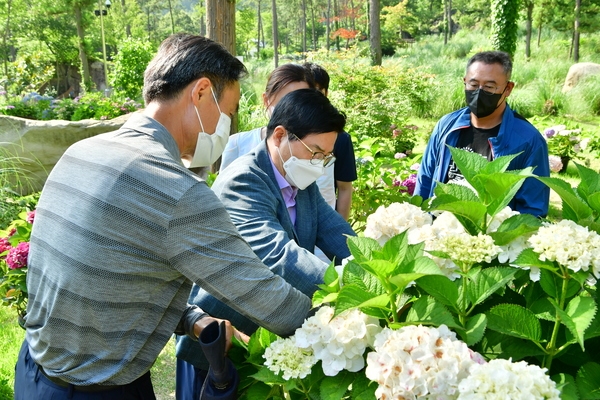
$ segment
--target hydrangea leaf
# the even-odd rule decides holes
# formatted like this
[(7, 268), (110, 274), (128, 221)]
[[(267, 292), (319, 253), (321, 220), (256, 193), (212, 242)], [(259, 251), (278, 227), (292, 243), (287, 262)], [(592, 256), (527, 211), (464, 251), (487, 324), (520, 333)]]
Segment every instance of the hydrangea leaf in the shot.
[(338, 273), (336, 270), (333, 262), (331, 262), (327, 268), (324, 275), (324, 282), (326, 285), (330, 285), (334, 287), (339, 287), (339, 278)]
[(467, 294), (471, 304), (476, 305), (481, 303), (484, 301), (494, 293), (511, 281), (518, 270), (516, 268), (508, 267), (492, 267), (483, 269), (475, 270), (473, 274), (470, 274), (469, 278), (471, 281), (467, 286)]
[(487, 324), (487, 319), (485, 314), (481, 313), (470, 317), (467, 321), (465, 332), (464, 332), (466, 337), (462, 338), (469, 347), (481, 341), (486, 330)]
[(566, 206), (574, 215), (569, 215), (569, 219), (576, 221), (583, 220), (591, 216), (593, 210), (575, 194), (569, 183), (559, 178), (547, 177), (535, 177), (544, 183), (559, 195), (563, 203), (563, 213)]
[[(586, 331), (585, 334), (585, 340), (600, 336), (600, 315), (597, 314), (595, 318), (591, 321), (590, 325)], [(596, 306), (598, 309), (598, 305), (596, 302)]]
[(534, 232), (541, 226), (541, 221), (537, 218), (530, 214), (517, 214), (519, 215), (514, 215), (503, 221), (496, 231), (488, 234), (494, 239), (495, 244), (501, 246), (505, 245), (516, 239), (516, 238), (529, 233)]
[(526, 248), (520, 253), (514, 261), (513, 264), (522, 267), (536, 267), (542, 269), (546, 269), (550, 271), (555, 271), (558, 269), (552, 261), (545, 260), (543, 261), (539, 259), (539, 254), (534, 251), (530, 248)]
[(395, 263), (396, 264), (401, 263), (404, 256), (408, 248), (408, 241), (406, 232), (402, 232), (402, 233), (395, 235), (391, 238), (385, 243), (381, 252), (375, 252), (374, 256), (377, 256)]
[(479, 172), (483, 174), (488, 174), (501, 172), (505, 172), (508, 168), (512, 160), (517, 157), (520, 153), (512, 155), (502, 156), (496, 158), (492, 161), (487, 163)]
[[(456, 164), (467, 181), (472, 184), (472, 180), (475, 175), (485, 168), (489, 162), (488, 160), (477, 153), (475, 153), (460, 149), (448, 146), (452, 156), (452, 159)], [(491, 168), (495, 166), (500, 166), (500, 162), (493, 165)], [(504, 164), (504, 159), (500, 161)]]
[(369, 315), (373, 315), (373, 313), (367, 310), (369, 308), (374, 308), (389, 311), (389, 298), (388, 294), (376, 295), (366, 292), (357, 285), (351, 284), (342, 287), (338, 296), (335, 313), (336, 316), (346, 310), (354, 308), (359, 308)]
[(376, 259), (360, 263), (365, 269), (374, 275), (383, 279), (384, 279), (391, 275), (396, 268), (397, 264), (393, 262), (385, 260), (377, 259)]
[[(560, 298), (563, 279), (550, 271), (542, 269), (541, 273), (540, 282), (539, 282), (543, 290), (552, 298), (556, 299)], [(576, 280), (572, 279), (568, 283), (566, 295), (566, 298), (569, 298), (576, 294), (580, 289), (580, 285)]]
[(261, 327), (251, 336), (247, 346), (248, 355), (247, 357), (247, 361), (253, 364), (257, 365), (261, 365), (264, 363), (264, 359), (262, 356), (266, 348), (273, 342), (277, 339), (276, 335)]
[(293, 385), (295, 382), (295, 380), (288, 381), (284, 380), (282, 376), (276, 374), (267, 368), (263, 366), (255, 373), (249, 376), (250, 377), (267, 384), (272, 384), (283, 385), (292, 383)]
[(240, 394), (240, 400), (265, 399), (275, 399), (278, 397), (275, 397), (280, 390), (280, 389), (268, 385), (262, 382), (258, 381), (254, 381), (249, 387)]
[(445, 276), (430, 275), (423, 277), (417, 281), (417, 286), (423, 289), (430, 295), (446, 306), (455, 310), (457, 309), (458, 293), (458, 289), (455, 283)]
[(577, 373), (576, 382), (581, 399), (600, 399), (600, 364), (593, 362), (588, 362), (581, 367)]
[(595, 192), (597, 193), (590, 194), (587, 198), (588, 205), (594, 210), (598, 213), (600, 213), (600, 192)]
[(347, 241), (348, 247), (351, 253), (355, 260), (359, 262), (371, 259), (372, 257), (372, 252), (375, 250), (380, 250), (381, 247), (377, 241), (373, 239), (364, 237), (348, 237)]
[(496, 173), (488, 175), (483, 175), (479, 174), (474, 178), (478, 185), (483, 187), (483, 191), (479, 194), (483, 201), (487, 206), (487, 211), (489, 215), (493, 216), (506, 207), (523, 184), (524, 180), (527, 176), (532, 176), (532, 174), (527, 174), (528, 170), (526, 168), (522, 174), (508, 173)]
[(436, 186), (435, 190), (437, 191), (437, 195), (444, 193), (445, 195), (452, 196), (456, 201), (460, 200), (467, 201), (480, 202), (478, 195), (469, 187), (458, 184), (448, 184), (439, 182)]
[[(487, 214), (487, 209), (484, 204), (478, 202), (466, 201), (457, 201), (437, 204), (434, 199), (432, 206), (435, 204), (434, 210), (448, 211), (454, 214), (469, 233), (475, 235), (482, 231), (484, 219)], [(463, 219), (469, 221), (468, 225), (463, 222)]]
[(581, 181), (577, 188), (579, 193), (579, 191), (584, 191), (588, 194), (600, 192), (600, 174), (592, 169), (578, 163), (575, 164), (578, 170), (579, 176), (581, 177)]
[(488, 329), (487, 330), (479, 346), (482, 348), (481, 354), (489, 358), (511, 358), (515, 361), (518, 361), (524, 358), (534, 356), (543, 356), (544, 352), (540, 348), (530, 341), (513, 337)]
[(561, 393), (561, 400), (579, 400), (580, 398), (579, 392), (577, 386), (576, 386), (574, 377), (567, 374), (562, 373), (552, 376), (551, 378), (557, 385), (557, 389), (559, 389)]
[(375, 391), (377, 388), (377, 384), (371, 381), (363, 374), (354, 374), (354, 380), (352, 384), (352, 388), (351, 397), (352, 400), (371, 400), (375, 398)]
[(386, 292), (381, 282), (377, 277), (377, 276), (365, 270), (362, 265), (352, 260), (345, 267), (343, 275), (343, 279), (344, 285), (348, 285), (352, 284), (356, 285), (365, 291), (377, 295), (382, 294)]
[(441, 302), (439, 302), (434, 298), (430, 296), (423, 296), (413, 303), (408, 313), (407, 314), (406, 321), (416, 324), (421, 324), (438, 326), (444, 324), (451, 328), (460, 328), (460, 326), (454, 319), (452, 315)]
[(529, 308), (536, 316), (537, 318), (549, 321), (554, 322), (556, 318), (555, 317), (554, 306), (550, 302), (548, 298), (540, 298), (531, 304)]
[(588, 297), (577, 296), (570, 301), (564, 311), (559, 306), (554, 299), (549, 299), (560, 319), (562, 324), (566, 326), (574, 337), (576, 338), (583, 351), (585, 351), (584, 342), (584, 333), (589, 326), (597, 311), (596, 305), (593, 299)]
[(537, 342), (541, 340), (541, 326), (539, 321), (533, 312), (521, 306), (514, 304), (500, 304), (490, 309), (486, 314), (488, 321), (488, 325), (489, 329), (514, 337), (531, 340)]
[(343, 399), (350, 385), (352, 385), (356, 374), (349, 372), (345, 370), (341, 370), (336, 376), (332, 377), (325, 377), (322, 381), (320, 387), (320, 398), (323, 400), (336, 400)]

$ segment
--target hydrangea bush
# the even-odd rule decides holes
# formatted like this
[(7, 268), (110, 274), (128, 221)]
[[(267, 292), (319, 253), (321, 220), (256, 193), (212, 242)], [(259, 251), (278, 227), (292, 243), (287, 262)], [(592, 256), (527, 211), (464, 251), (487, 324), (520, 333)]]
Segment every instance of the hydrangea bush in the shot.
[[(438, 184), (434, 199), (421, 204), (400, 203), (383, 205), (368, 216), (364, 236), (347, 239), (352, 256), (343, 262), (343, 268), (330, 266), (312, 301), (318, 311), (291, 337), (283, 340), (260, 328), (245, 347), (235, 348), (231, 354), (244, 378), (240, 398), (333, 399), (407, 398), (414, 399), (522, 399), (595, 398), (600, 390), (600, 366), (595, 356), (600, 350), (600, 326), (596, 288), (600, 253), (597, 210), (600, 185), (598, 174), (582, 168), (583, 184), (569, 191), (559, 178), (536, 178), (530, 170), (506, 171), (513, 156), (502, 157), (490, 162), (474, 154), (451, 148), (454, 159), (467, 179), (467, 185)], [(550, 222), (510, 210), (507, 206), (525, 178), (539, 179), (558, 189), (563, 199), (564, 221)]]

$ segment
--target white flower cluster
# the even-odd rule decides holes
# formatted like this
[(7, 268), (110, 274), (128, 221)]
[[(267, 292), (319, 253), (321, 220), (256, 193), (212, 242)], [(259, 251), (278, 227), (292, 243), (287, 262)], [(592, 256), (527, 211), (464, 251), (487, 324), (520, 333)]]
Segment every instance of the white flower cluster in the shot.
[(560, 393), (555, 384), (545, 372), (546, 370), (534, 365), (529, 365), (524, 361), (513, 363), (509, 360), (501, 359), (495, 359), (484, 365), (475, 364), (470, 367), (469, 376), (460, 382), (458, 387), (459, 393), (458, 400), (477, 400), (500, 399), (523, 400), (537, 399), (544, 400), (560, 400)]
[(392, 203), (387, 207), (381, 206), (372, 214), (368, 216), (364, 235), (377, 240), (382, 245), (392, 237), (405, 231), (411, 231), (432, 223), (432, 217), (428, 214), (424, 212), (418, 207), (408, 203)]
[(540, 260), (544, 260), (555, 261), (575, 272), (582, 270), (591, 272), (595, 278), (600, 278), (600, 235), (593, 231), (588, 230), (588, 228), (581, 226), (570, 220), (562, 220), (557, 223), (547, 223), (538, 230), (537, 233), (531, 236), (528, 241), (534, 251), (540, 255)]
[(457, 235), (447, 236), (435, 242), (437, 250), (445, 252), (454, 261), (466, 265), (471, 266), (477, 263), (485, 262), (489, 263), (500, 253), (500, 247), (495, 245), (493, 239), (489, 235), (481, 234), (474, 236), (465, 233)]
[(412, 399), (427, 398), (434, 399), (456, 399), (458, 395), (458, 384), (467, 377), (469, 368), (473, 365), (485, 362), (479, 354), (470, 350), (464, 342), (457, 340), (455, 334), (444, 325), (437, 328), (431, 328), (420, 326), (407, 326), (397, 330), (386, 328), (376, 336), (374, 346), (375, 351), (368, 354), (367, 361), (366, 376), (379, 384), (375, 394), (378, 399), (393, 399), (397, 398)]
[[(293, 337), (285, 340), (279, 340), (271, 344), (264, 355), (266, 360), (265, 364), (272, 371), (276, 373), (283, 371), (284, 379), (306, 376), (305, 370), (309, 372), (313, 365), (322, 360), (323, 373), (328, 376), (336, 376), (341, 370), (345, 369), (352, 372), (356, 372), (364, 368), (364, 353), (367, 347), (372, 345), (375, 336), (381, 329), (378, 320), (365, 314), (357, 309), (347, 311), (332, 319), (334, 312), (333, 308), (325, 306), (317, 311), (315, 315), (307, 319), (301, 328), (297, 329)], [(292, 350), (287, 346), (297, 346), (297, 351)], [(290, 358), (285, 360), (284, 356)]]
[(563, 168), (563, 164), (561, 159), (559, 156), (553, 155), (549, 155), (549, 161), (550, 171), (553, 172), (558, 172)]
[(312, 367), (316, 362), (315, 358), (311, 350), (298, 347), (295, 342), (294, 337), (285, 339), (279, 339), (272, 343), (265, 351), (263, 357), (266, 359), (265, 364), (270, 370), (277, 374), (282, 371), (284, 380), (299, 378), (304, 379), (311, 371)]

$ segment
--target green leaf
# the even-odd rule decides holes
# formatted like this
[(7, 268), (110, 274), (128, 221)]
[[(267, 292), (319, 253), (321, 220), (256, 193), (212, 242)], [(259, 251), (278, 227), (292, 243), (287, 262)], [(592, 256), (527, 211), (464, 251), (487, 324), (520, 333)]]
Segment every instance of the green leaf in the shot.
[(470, 317), (467, 321), (465, 333), (467, 338), (464, 340), (469, 347), (479, 342), (482, 338), (485, 332), (487, 325), (487, 319), (485, 314), (481, 313)]
[(496, 173), (488, 175), (478, 175), (474, 178), (478, 185), (484, 188), (484, 192), (479, 194), (485, 204), (487, 204), (487, 213), (492, 216), (496, 215), (500, 211), (506, 207), (523, 184), (524, 180), (527, 176), (511, 173)]
[(555, 313), (555, 309), (551, 302), (550, 302), (548, 298), (541, 298), (532, 303), (532, 304), (529, 308), (536, 316), (537, 318), (553, 322), (556, 320)]
[(490, 309), (486, 314), (488, 321), (487, 325), (489, 329), (514, 337), (531, 340), (537, 342), (541, 341), (541, 326), (539, 321), (532, 312), (521, 306), (514, 304), (501, 304)]
[[(472, 184), (472, 180), (475, 175), (486, 168), (489, 163), (487, 159), (478, 154), (449, 146), (448, 147), (452, 155), (452, 159), (456, 164), (467, 181)], [(475, 188), (479, 193), (479, 188), (475, 187)]]
[(500, 225), (496, 231), (488, 234), (493, 238), (496, 245), (501, 246), (506, 245), (522, 235), (537, 231), (542, 224), (539, 219), (530, 214), (518, 214), (507, 219)]
[[(487, 208), (482, 203), (467, 201), (456, 201), (451, 203), (437, 204), (435, 206), (435, 210), (439, 210), (452, 212), (457, 218), (461, 217), (467, 220), (473, 225), (467, 226), (459, 219), (465, 228), (472, 234), (476, 234), (482, 230), (484, 219), (487, 214)], [(473, 226), (477, 228), (477, 232), (471, 232)], [(432, 204), (432, 206), (435, 202), (435, 199)]]
[(438, 195), (442, 193), (451, 196), (457, 201), (461, 200), (462, 201), (481, 202), (478, 196), (471, 188), (461, 185), (454, 184), (438, 183), (434, 189), (438, 191)]
[(374, 275), (366, 271), (360, 264), (353, 260), (351, 260), (346, 265), (344, 271), (343, 278), (344, 286), (353, 284), (357, 285), (364, 291), (377, 295), (385, 293), (386, 291), (379, 279)]
[(258, 381), (254, 381), (248, 388), (248, 389), (243, 392), (239, 400), (243, 400), (245, 399), (249, 400), (256, 399), (272, 399), (272, 387), (262, 382)]
[(530, 341), (509, 336), (487, 329), (485, 334), (479, 346), (482, 348), (481, 354), (489, 358), (512, 358), (514, 362), (527, 357), (536, 356), (543, 356), (544, 352), (540, 348)]
[(362, 262), (361, 266), (374, 275), (378, 277), (383, 280), (390, 276), (396, 268), (397, 264), (393, 262), (385, 260), (379, 259), (373, 259), (373, 260)]
[(595, 302), (592, 298), (577, 296), (571, 300), (564, 311), (559, 306), (554, 299), (548, 299), (554, 307), (561, 320), (561, 323), (567, 327), (571, 333), (577, 340), (583, 351), (585, 351), (584, 344), (584, 333), (589, 326), (597, 311)]
[(341, 370), (335, 377), (330, 377), (326, 376), (322, 381), (320, 388), (320, 395), (322, 400), (337, 400), (342, 399), (348, 390), (348, 388), (353, 382), (356, 374), (345, 370)]
[(371, 381), (362, 373), (357, 374), (353, 374), (355, 375), (354, 383), (353, 381), (352, 385), (351, 400), (371, 400), (375, 398), (375, 391), (378, 387), (377, 383)]
[(401, 263), (405, 256), (405, 254), (408, 248), (408, 240), (406, 231), (394, 236), (387, 241), (383, 246), (382, 255), (383, 259), (387, 260), (391, 262), (395, 265), (397, 265)]
[(358, 286), (353, 284), (348, 285), (344, 285), (340, 291), (336, 304), (336, 308), (335, 315), (338, 315), (344, 311), (349, 309), (363, 307), (371, 307), (389, 309), (389, 298), (385, 295), (379, 295), (367, 292)]
[(524, 267), (536, 267), (542, 269), (547, 269), (551, 271), (555, 271), (558, 269), (552, 261), (547, 260), (543, 261), (539, 259), (539, 254), (535, 252), (530, 248), (526, 248), (519, 254), (513, 263), (519, 266)]
[(581, 180), (580, 184), (578, 186), (578, 191), (580, 189), (584, 190), (588, 195), (592, 193), (600, 192), (600, 173), (597, 172), (578, 163), (575, 163)]
[(324, 284), (339, 289), (339, 277), (334, 265), (333, 261), (332, 263), (330, 263), (325, 272), (324, 277)]
[(494, 173), (505, 172), (508, 168), (512, 160), (517, 157), (520, 153), (512, 155), (502, 156), (496, 158), (492, 161), (487, 163), (478, 173), (485, 174), (490, 174)]
[(377, 250), (381, 250), (381, 247), (377, 241), (373, 239), (364, 237), (350, 236), (352, 237), (348, 237), (347, 242), (348, 247), (352, 255), (357, 262), (366, 261), (372, 259), (371, 253)]
[(588, 204), (596, 213), (600, 213), (600, 192), (597, 192), (592, 194), (587, 197)]
[(576, 379), (576, 383), (582, 400), (593, 399), (600, 399), (600, 364), (594, 362), (590, 362), (583, 365), (578, 371)]
[(429, 295), (433, 297), (444, 305), (457, 311), (458, 291), (456, 283), (445, 276), (429, 275), (431, 276), (424, 276), (417, 281), (417, 286), (426, 291)]
[(278, 384), (283, 385), (289, 381), (284, 380), (282, 376), (276, 374), (270, 370), (266, 367), (261, 367), (256, 373), (251, 375), (251, 377), (259, 381), (269, 384)]
[(476, 270), (477, 272), (471, 276), (470, 275), (471, 282), (467, 287), (467, 292), (469, 299), (473, 305), (479, 304), (486, 300), (490, 296), (511, 281), (518, 269), (510, 267), (492, 267), (480, 270)]
[(409, 322), (438, 326), (444, 324), (451, 328), (456, 328), (461, 327), (455, 321), (450, 312), (445, 308), (443, 304), (439, 302), (431, 296), (423, 296), (413, 303), (412, 306), (407, 314), (406, 321)]
[(559, 389), (561, 393), (560, 397), (562, 400), (579, 400), (580, 398), (578, 389), (575, 383), (575, 379), (570, 375), (562, 373), (550, 377), (557, 385), (557, 389)]
[(575, 222), (586, 219), (592, 215), (592, 209), (575, 194), (569, 183), (566, 182), (559, 178), (543, 177), (537, 177), (536, 179), (540, 180), (557, 193), (563, 202), (563, 208), (567, 205), (576, 217)]
[[(542, 288), (551, 298), (556, 299), (560, 298), (561, 294), (563, 279), (555, 274), (547, 270), (542, 270), (541, 273), (540, 282), (539, 282)], [(567, 288), (566, 298), (568, 299), (574, 295), (580, 290), (580, 286), (578, 282), (574, 280), (569, 280)]]

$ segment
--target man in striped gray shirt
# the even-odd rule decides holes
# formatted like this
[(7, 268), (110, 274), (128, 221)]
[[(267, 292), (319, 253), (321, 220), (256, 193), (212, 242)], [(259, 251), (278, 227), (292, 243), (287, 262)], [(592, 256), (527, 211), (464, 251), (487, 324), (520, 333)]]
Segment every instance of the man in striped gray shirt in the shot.
[[(28, 274), (29, 301), (26, 319), (26, 335), (17, 364), (15, 382), (15, 399), (154, 399), (149, 369), (174, 332), (197, 338), (204, 327), (215, 319), (186, 303), (193, 282), (258, 324), (280, 335), (289, 335), (302, 324), (310, 309), (310, 299), (267, 269), (240, 236), (221, 203), (207, 185), (186, 167), (208, 166), (219, 157), (227, 141), (231, 116), (236, 112), (240, 95), (239, 79), (246, 73), (245, 67), (219, 44), (199, 36), (180, 34), (167, 38), (145, 71), (144, 93), (146, 108), (142, 113), (132, 115), (120, 130), (77, 142), (69, 148), (51, 172), (40, 197), (31, 239)], [(228, 342), (237, 331), (228, 323)]]

